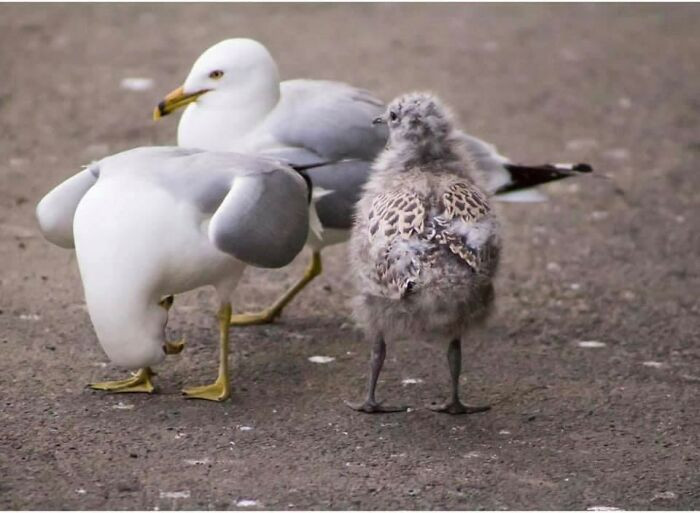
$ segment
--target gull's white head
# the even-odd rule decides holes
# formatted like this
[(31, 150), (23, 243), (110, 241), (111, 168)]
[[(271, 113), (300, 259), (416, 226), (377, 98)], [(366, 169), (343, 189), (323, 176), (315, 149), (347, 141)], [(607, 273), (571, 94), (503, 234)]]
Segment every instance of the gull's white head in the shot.
[(255, 40), (243, 38), (235, 38), (222, 41), (207, 49), (195, 62), (183, 85), (166, 96), (153, 112), (155, 119), (196, 101), (199, 108), (233, 109), (253, 103), (275, 104), (279, 98), (279, 75), (277, 65), (265, 46)]

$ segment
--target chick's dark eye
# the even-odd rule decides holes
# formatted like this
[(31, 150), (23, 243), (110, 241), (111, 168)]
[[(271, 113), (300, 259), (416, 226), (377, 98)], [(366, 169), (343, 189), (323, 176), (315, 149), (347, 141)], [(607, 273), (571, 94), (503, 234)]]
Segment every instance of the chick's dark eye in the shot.
[(396, 121), (398, 119), (398, 115), (393, 111), (391, 111), (389, 115), (390, 120), (392, 121)]
[(215, 70), (210, 73), (209, 76), (212, 79), (220, 79), (224, 74), (224, 72), (220, 70)]

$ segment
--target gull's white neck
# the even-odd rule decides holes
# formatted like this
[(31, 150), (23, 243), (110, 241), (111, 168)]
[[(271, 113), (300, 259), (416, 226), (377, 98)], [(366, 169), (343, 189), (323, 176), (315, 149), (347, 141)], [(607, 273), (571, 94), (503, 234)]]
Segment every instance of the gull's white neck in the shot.
[(255, 151), (257, 148), (248, 148), (248, 136), (260, 127), (279, 102), (280, 95), (279, 82), (275, 80), (263, 87), (258, 86), (242, 90), (238, 89), (231, 91), (214, 91), (204, 94), (195, 102), (189, 105), (183, 114), (178, 127), (178, 145), (216, 151)]

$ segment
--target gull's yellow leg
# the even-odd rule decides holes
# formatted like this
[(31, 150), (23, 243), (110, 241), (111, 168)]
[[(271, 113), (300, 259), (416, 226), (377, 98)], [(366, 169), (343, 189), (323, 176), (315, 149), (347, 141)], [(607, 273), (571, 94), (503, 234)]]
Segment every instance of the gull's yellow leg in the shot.
[(246, 313), (231, 316), (231, 325), (240, 326), (266, 324), (273, 322), (275, 318), (279, 316), (286, 305), (309, 283), (322, 272), (322, 266), (320, 252), (314, 251), (312, 254), (312, 259), (303, 276), (296, 284), (287, 291), (274, 303), (269, 307), (257, 313)]
[(223, 304), (218, 313), (218, 317), (220, 334), (220, 354), (219, 373), (215, 382), (209, 385), (188, 388), (183, 390), (183, 394), (188, 398), (197, 399), (202, 399), (216, 401), (225, 401), (230, 395), (230, 387), (228, 363), (229, 357), (229, 324), (232, 309), (230, 303)]
[(150, 378), (155, 374), (149, 367), (145, 367), (134, 373), (132, 377), (124, 380), (93, 383), (88, 385), (92, 389), (116, 393), (153, 393), (155, 389)]

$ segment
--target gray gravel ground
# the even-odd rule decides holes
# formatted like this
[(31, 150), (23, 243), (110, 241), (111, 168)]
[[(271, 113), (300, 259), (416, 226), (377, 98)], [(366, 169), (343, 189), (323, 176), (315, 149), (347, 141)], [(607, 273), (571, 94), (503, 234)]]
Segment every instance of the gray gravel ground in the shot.
[[(700, 265), (700, 115), (700, 5), (416, 5), (277, 5), (193, 4), (13, 5), (0, 5), (0, 263), (0, 502), (2, 508), (144, 509), (243, 508), (481, 509), (610, 507), (644, 509), (699, 509)], [(209, 45), (232, 35), (261, 39), (277, 58), (283, 76), (336, 79), (367, 87), (385, 99), (408, 90), (430, 88), (454, 106), (462, 125), (522, 161), (588, 161), (615, 180), (586, 179), (551, 185), (547, 204), (502, 206), (507, 246), (498, 285), (499, 309), (487, 332), (466, 343), (464, 393), (475, 402), (493, 402), (489, 413), (457, 418), (431, 413), (422, 406), (447, 394), (447, 369), (442, 348), (411, 343), (391, 348), (379, 392), (383, 398), (408, 401), (416, 411), (385, 416), (365, 416), (346, 409), (341, 400), (359, 398), (365, 381), (367, 348), (350, 323), (347, 301), (352, 291), (344, 245), (326, 252), (325, 271), (273, 326), (233, 330), (235, 396), (227, 403), (185, 402), (178, 393), (183, 384), (201, 383), (214, 376), (216, 357), (214, 306), (210, 290), (178, 296), (171, 321), (172, 336), (187, 335), (188, 348), (158, 369), (158, 396), (103, 395), (83, 388), (88, 381), (121, 377), (124, 373), (105, 362), (86, 313), (74, 254), (49, 245), (37, 232), (32, 210), (42, 195), (89, 160), (138, 145), (175, 143), (176, 117), (152, 123), (149, 112), (162, 95), (180, 84), (194, 59)], [(235, 305), (238, 311), (264, 305), (301, 272), (308, 254), (283, 271), (248, 272)], [(133, 92), (119, 86), (123, 77), (152, 77), (153, 89)], [(331, 364), (310, 363), (312, 354), (336, 357)], [(581, 348), (577, 341), (604, 341), (605, 347)]]

